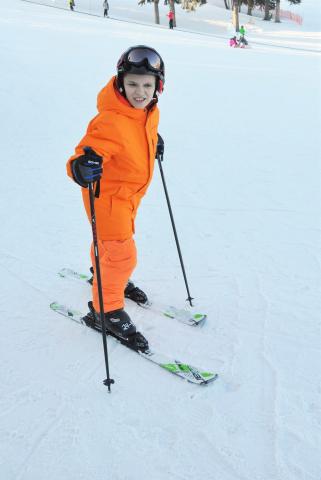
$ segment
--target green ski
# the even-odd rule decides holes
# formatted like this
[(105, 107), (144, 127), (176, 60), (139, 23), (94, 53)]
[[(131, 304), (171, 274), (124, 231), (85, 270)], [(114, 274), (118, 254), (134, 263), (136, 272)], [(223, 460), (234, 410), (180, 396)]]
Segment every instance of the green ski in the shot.
[[(134, 349), (126, 342), (122, 339), (114, 335), (108, 331), (107, 334), (114, 337), (124, 345), (136, 352), (141, 356), (161, 367), (169, 372), (186, 380), (189, 382), (200, 385), (205, 385), (215, 380), (218, 376), (216, 373), (190, 365), (192, 364), (182, 362), (178, 360), (167, 356), (154, 350), (150, 349), (144, 352)], [(78, 311), (57, 302), (50, 303), (50, 308), (54, 311), (64, 316), (69, 318), (79, 324), (86, 325), (85, 319), (86, 315)]]
[[(169, 305), (163, 305), (159, 303), (154, 302), (150, 302), (145, 305), (139, 305), (157, 314), (178, 320), (180, 322), (191, 326), (195, 326), (202, 325), (206, 319), (207, 315), (203, 313), (196, 312), (194, 308), (179, 308)], [(70, 278), (78, 281), (90, 283), (91, 276), (80, 273), (69, 268), (62, 268), (58, 273), (59, 276), (63, 278)]]

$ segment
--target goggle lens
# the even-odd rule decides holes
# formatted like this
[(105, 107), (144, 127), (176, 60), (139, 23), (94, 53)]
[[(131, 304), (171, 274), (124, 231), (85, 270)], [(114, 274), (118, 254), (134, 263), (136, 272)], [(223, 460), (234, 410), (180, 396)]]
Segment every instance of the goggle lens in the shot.
[(135, 66), (140, 66), (147, 62), (149, 67), (157, 71), (161, 70), (161, 64), (162, 62), (160, 56), (155, 52), (151, 50), (144, 48), (138, 48), (134, 49), (128, 53), (127, 59), (129, 63)]

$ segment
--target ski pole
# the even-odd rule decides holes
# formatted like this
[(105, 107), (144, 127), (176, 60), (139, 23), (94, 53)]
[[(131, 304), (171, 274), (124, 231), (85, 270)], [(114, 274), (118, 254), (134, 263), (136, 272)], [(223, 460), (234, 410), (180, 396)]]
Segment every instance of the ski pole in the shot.
[(163, 155), (164, 147), (163, 145), (161, 151), (157, 151), (157, 158), (163, 185), (166, 198), (170, 217), (176, 244), (179, 257), (183, 275), (186, 288), (188, 296), (187, 300), (191, 306), (193, 306), (192, 302), (193, 298), (192, 298), (190, 293), (188, 284), (185, 270), (182, 256), (178, 238), (171, 206), (169, 197), (166, 185), (164, 174), (161, 162), (163, 161)]
[[(102, 328), (102, 334), (104, 353), (105, 362), (107, 378), (103, 382), (108, 388), (108, 392), (112, 391), (110, 386), (114, 383), (114, 380), (110, 378), (108, 357), (107, 340), (105, 320), (104, 313), (103, 298), (101, 277), (100, 270), (100, 263), (98, 245), (97, 235), (96, 218), (94, 202), (94, 195), (93, 184), (92, 181), (89, 185), (89, 193), (91, 216), (91, 222), (93, 239), (95, 262), (95, 268), (97, 280), (98, 293), (99, 299), (100, 316)], [(86, 147), (85, 146), (84, 150), (86, 154), (90, 148)]]

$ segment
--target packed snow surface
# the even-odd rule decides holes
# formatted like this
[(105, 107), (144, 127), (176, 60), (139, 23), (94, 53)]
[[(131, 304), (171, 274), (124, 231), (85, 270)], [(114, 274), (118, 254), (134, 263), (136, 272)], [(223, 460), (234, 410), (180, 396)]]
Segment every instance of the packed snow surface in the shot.
[[(321, 480), (320, 217), (320, 15), (318, 1), (304, 0), (299, 12), (305, 16), (302, 27), (287, 21), (279, 25), (243, 16), (252, 49), (229, 49), (230, 13), (217, 5), (206, 5), (194, 14), (176, 9), (180, 30), (168, 31), (165, 6), (161, 5), (161, 26), (153, 26), (153, 5), (140, 6), (128, 0), (110, 2), (110, 19), (101, 18), (102, 6), (92, 15), (15, 0), (1, 0), (1, 79), (0, 83), (2, 160), (0, 267), (1, 277), (1, 316), (0, 475), (2, 480)], [(194, 386), (162, 370), (110, 339), (108, 343), (111, 376), (116, 380), (110, 395), (102, 382), (105, 376), (101, 335), (51, 312), (48, 304), (57, 299), (85, 312), (91, 289), (86, 285), (56, 276), (62, 266), (88, 273), (91, 232), (82, 204), (79, 188), (66, 176), (65, 163), (96, 111), (96, 95), (115, 71), (116, 60), (128, 46), (140, 43), (152, 45), (162, 54), (166, 64), (166, 88), (160, 99), (161, 121), (159, 129), (165, 140), (164, 169), (190, 287), (198, 309), (209, 315), (203, 328), (192, 328), (128, 304), (127, 310), (152, 347), (176, 358), (219, 373), (219, 380), (205, 387)], [(184, 306), (186, 295), (159, 172), (156, 166), (153, 182), (138, 214), (135, 237), (140, 260), (133, 279), (155, 301)], [(47, 4), (58, 7), (59, 0)], [(76, 1), (76, 9), (86, 2)]]

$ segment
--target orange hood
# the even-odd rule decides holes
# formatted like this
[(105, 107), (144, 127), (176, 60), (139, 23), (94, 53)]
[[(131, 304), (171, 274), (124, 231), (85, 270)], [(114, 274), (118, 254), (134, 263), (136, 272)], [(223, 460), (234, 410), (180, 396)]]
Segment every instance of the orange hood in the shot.
[(99, 113), (110, 111), (116, 111), (122, 114), (130, 117), (139, 119), (146, 117), (147, 111), (151, 110), (155, 105), (158, 101), (153, 100), (147, 108), (143, 110), (134, 108), (118, 91), (116, 85), (116, 76), (113, 76), (106, 86), (100, 91), (97, 97), (97, 109)]

